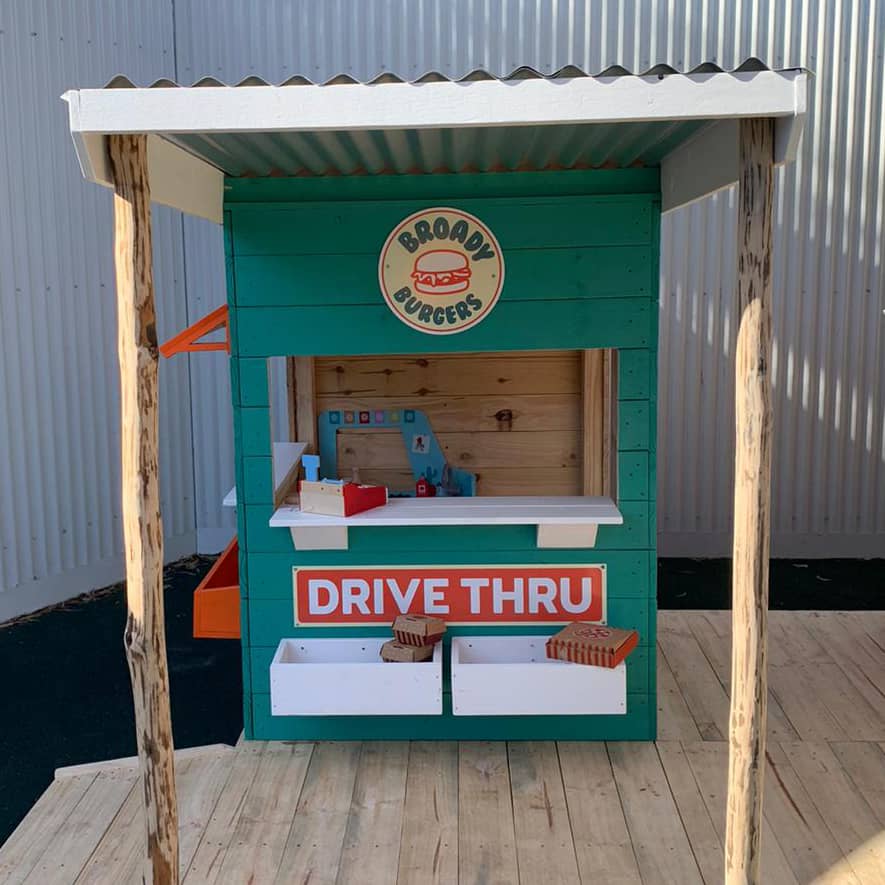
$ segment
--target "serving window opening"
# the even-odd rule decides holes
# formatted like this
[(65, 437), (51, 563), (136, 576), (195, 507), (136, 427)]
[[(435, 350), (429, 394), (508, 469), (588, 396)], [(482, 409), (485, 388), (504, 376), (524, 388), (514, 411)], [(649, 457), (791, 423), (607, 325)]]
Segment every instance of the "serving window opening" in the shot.
[[(465, 354), (290, 358), (288, 364), (290, 423), (294, 437), (320, 453), (323, 476), (386, 486), (392, 497), (414, 496), (423, 477), (448, 496), (502, 497), (507, 496), (603, 496), (616, 499), (616, 352), (608, 349)], [(426, 459), (414, 457), (432, 449), (439, 453), (424, 477)]]

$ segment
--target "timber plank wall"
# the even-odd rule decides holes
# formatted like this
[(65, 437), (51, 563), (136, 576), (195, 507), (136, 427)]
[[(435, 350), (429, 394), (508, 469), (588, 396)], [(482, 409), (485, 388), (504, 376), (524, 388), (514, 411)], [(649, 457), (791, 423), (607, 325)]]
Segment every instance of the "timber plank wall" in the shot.
[[(246, 737), (255, 739), (502, 738), (651, 739), (655, 733), (655, 623), (656, 604), (655, 485), (659, 191), (657, 170), (403, 176), (351, 179), (228, 180), (225, 217), (238, 506)], [(389, 635), (388, 627), (294, 628), (292, 568), (297, 565), (443, 564), (603, 563), (607, 566), (608, 622), (640, 630), (641, 646), (628, 660), (628, 713), (624, 716), (536, 717), (452, 717), (446, 671), (442, 717), (270, 717), (269, 663), (281, 638), (299, 636)], [(480, 494), (545, 493), (580, 492), (571, 455), (580, 450), (580, 437), (570, 423), (581, 393), (570, 380), (580, 349), (617, 348), (617, 500), (625, 525), (600, 527), (596, 547), (590, 550), (538, 550), (533, 526), (352, 528), (348, 551), (295, 552), (288, 530), (268, 527), (273, 508), (268, 357), (317, 356), (317, 409), (368, 406), (381, 399), (425, 409), (448, 448), (449, 462), (480, 474)], [(432, 205), (451, 206), (477, 215), (497, 236), (506, 261), (505, 285), (497, 306), (479, 326), (456, 335), (430, 336), (408, 328), (385, 306), (377, 284), (377, 257), (390, 230), (405, 216)], [(511, 351), (555, 351), (572, 353), (511, 356), (511, 376), (520, 379), (503, 397), (490, 391), (484, 408), (464, 410), (456, 380), (468, 360), (482, 359), (482, 378)], [(498, 455), (472, 465), (452, 457), (452, 452), (481, 455), (501, 408), (515, 411), (514, 432), (549, 437), (533, 459), (530, 446), (500, 441)], [(416, 364), (385, 387), (367, 391), (350, 382), (356, 372), (396, 365), (398, 360)], [(388, 444), (361, 439), (359, 429), (338, 451), (342, 472)], [(450, 627), (450, 635), (549, 631), (549, 627)], [(405, 466), (384, 463), (388, 479), (405, 482)], [(532, 409), (524, 398), (538, 395), (545, 403)], [(548, 360), (550, 372), (525, 371)], [(522, 476), (533, 467), (549, 475)], [(450, 401), (449, 425), (440, 416)], [(461, 427), (474, 413), (476, 427)]]

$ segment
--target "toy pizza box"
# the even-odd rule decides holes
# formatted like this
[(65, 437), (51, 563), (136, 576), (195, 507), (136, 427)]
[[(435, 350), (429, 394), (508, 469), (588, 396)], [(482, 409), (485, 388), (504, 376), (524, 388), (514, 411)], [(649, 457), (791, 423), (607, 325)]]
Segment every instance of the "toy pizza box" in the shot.
[(386, 504), (388, 499), (386, 486), (361, 485), (353, 482), (324, 480), (320, 481), (302, 480), (300, 484), (300, 508), (302, 512), (336, 516), (348, 516)]
[(424, 615), (407, 614), (398, 616), (394, 622), (392, 628), (396, 640), (406, 645), (415, 646), (434, 645), (446, 631), (446, 625), (443, 620)]
[(570, 624), (547, 640), (546, 649), (548, 658), (582, 664), (614, 668), (638, 645), (639, 635), (635, 630), (625, 630), (605, 625), (575, 622)]
[(432, 659), (434, 651), (434, 645), (411, 646), (391, 639), (382, 645), (380, 654), (383, 661), (390, 662), (416, 663), (428, 661)]

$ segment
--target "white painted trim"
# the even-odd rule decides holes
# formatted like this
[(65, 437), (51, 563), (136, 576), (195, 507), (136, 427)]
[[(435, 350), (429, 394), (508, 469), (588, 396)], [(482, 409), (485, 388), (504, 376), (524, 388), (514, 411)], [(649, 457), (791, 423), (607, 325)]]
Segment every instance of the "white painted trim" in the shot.
[(591, 548), (595, 546), (598, 529), (598, 525), (572, 524), (558, 525), (541, 524), (537, 525), (536, 546), (543, 549), (558, 549)]
[[(273, 442), (272, 447), (272, 465), (274, 492), (275, 497), (292, 478), (294, 473), (299, 466), (301, 458), (307, 447), (307, 443), (295, 442)], [(235, 508), (237, 504), (237, 491), (235, 485), (225, 496), (222, 501), (222, 506), (226, 508)]]
[[(738, 119), (729, 119), (711, 122), (664, 157), (661, 164), (662, 211), (667, 212), (695, 201), (736, 183), (738, 178)], [(793, 115), (775, 118), (775, 139), (774, 164), (780, 165), (794, 161), (803, 129), (806, 98), (807, 75), (803, 75), (794, 82), (796, 93), (796, 111)]]
[(291, 527), (290, 532), (294, 548), (298, 551), (313, 550), (347, 550), (349, 546), (348, 530), (346, 526), (334, 525), (333, 526)]
[(570, 496), (501, 496), (497, 497), (451, 498), (392, 498), (387, 504), (350, 516), (333, 516), (303, 512), (295, 505), (283, 505), (275, 511), (268, 522), (271, 527), (311, 528), (375, 526), (450, 525), (548, 525), (567, 526), (580, 525), (623, 525), (623, 516), (610, 498)]
[(272, 467), (274, 491), (275, 496), (290, 479), (294, 471), (299, 467), (302, 456), (308, 447), (308, 443), (300, 442), (273, 442), (272, 447)]
[[(125, 573), (125, 564), (121, 555), (0, 591), (0, 623), (73, 598), (81, 594), (122, 581)], [(166, 564), (193, 554), (195, 550), (195, 533), (188, 533), (180, 536), (164, 539), (164, 556)]]
[(738, 174), (738, 136), (739, 122), (735, 120), (724, 120), (710, 123), (663, 158), (661, 165), (661, 183), (662, 211), (666, 212), (699, 199), (736, 182)]
[[(148, 139), (148, 173), (152, 201), (220, 224), (223, 219), (224, 174), (213, 165), (189, 153), (166, 139), (152, 134)], [(78, 124), (80, 103), (78, 91), (68, 91), (62, 97), (69, 103), (69, 118), (72, 135), (81, 170), (86, 179), (107, 187), (112, 187), (112, 178), (109, 166), (105, 133), (82, 131)]]
[(78, 132), (184, 134), (482, 127), (736, 118), (751, 116), (794, 116), (803, 95), (797, 84), (805, 79), (805, 73), (797, 70), (653, 76), (584, 77), (555, 80), (543, 79), (410, 83), (182, 88), (83, 89), (63, 96), (71, 103), (71, 129)]
[(223, 218), (224, 174), (214, 166), (186, 151), (165, 139), (157, 136), (149, 136), (147, 146), (148, 172), (152, 201), (178, 209), (188, 214), (221, 224)]
[[(67, 92), (70, 127), (84, 176), (96, 182), (109, 184), (104, 134), (134, 132), (160, 136), (150, 150), (152, 193), (156, 201), (214, 221), (221, 221), (223, 174), (214, 166), (165, 140), (167, 135), (330, 131), (562, 125), (707, 119), (713, 121), (753, 116), (776, 117), (776, 158), (779, 163), (794, 158), (806, 105), (807, 75), (803, 71), (758, 72), (524, 80), (375, 84), (133, 89), (88, 89)], [(730, 149), (724, 164), (716, 153), (706, 153), (700, 167), (691, 166), (705, 140), (730, 130), (715, 129), (681, 159), (678, 147), (666, 160), (670, 182), (664, 210), (698, 198), (735, 180)], [(694, 180), (698, 168), (704, 185)]]

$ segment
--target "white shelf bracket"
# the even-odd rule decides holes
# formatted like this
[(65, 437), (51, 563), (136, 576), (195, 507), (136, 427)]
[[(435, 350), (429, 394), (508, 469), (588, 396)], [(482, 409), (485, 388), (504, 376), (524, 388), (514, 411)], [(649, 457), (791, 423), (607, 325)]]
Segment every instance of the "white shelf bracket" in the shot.
[(317, 527), (291, 527), (290, 532), (295, 549), (299, 551), (314, 550), (347, 550), (349, 546), (347, 526), (331, 526)]
[(539, 524), (537, 528), (536, 543), (538, 548), (554, 549), (559, 548), (591, 548), (595, 546), (598, 526), (594, 524)]

